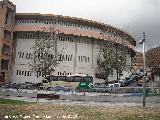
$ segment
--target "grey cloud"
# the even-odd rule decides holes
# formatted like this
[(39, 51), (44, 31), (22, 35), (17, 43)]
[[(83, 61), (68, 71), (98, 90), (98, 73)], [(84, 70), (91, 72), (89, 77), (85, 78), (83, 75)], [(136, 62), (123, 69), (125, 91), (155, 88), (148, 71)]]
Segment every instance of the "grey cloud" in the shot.
[[(159, 33), (160, 27), (160, 2), (157, 0), (142, 0), (141, 3), (142, 7), (142, 11), (140, 11), (140, 16), (135, 16), (136, 18), (133, 22), (132, 20), (130, 24), (131, 28), (128, 30), (132, 31), (133, 34), (136, 40), (137, 41), (141, 39), (142, 37), (142, 32), (146, 32), (146, 48), (147, 50), (153, 47), (155, 47), (160, 46), (160, 31)], [(142, 51), (142, 47), (141, 45), (137, 45), (137, 50)]]
[[(146, 31), (146, 48), (148, 49), (152, 47), (159, 46), (160, 46), (160, 14), (160, 0), (28, 0), (24, 1), (20, 0), (11, 0), (17, 7), (17, 12), (35, 12), (44, 13), (59, 14), (67, 16), (72, 16), (84, 18), (98, 21), (113, 25), (117, 27), (119, 27), (126, 31), (128, 31), (133, 35), (136, 40), (137, 41), (141, 39), (142, 37), (142, 33)], [(137, 45), (137, 50), (141, 51), (142, 46), (141, 45)]]

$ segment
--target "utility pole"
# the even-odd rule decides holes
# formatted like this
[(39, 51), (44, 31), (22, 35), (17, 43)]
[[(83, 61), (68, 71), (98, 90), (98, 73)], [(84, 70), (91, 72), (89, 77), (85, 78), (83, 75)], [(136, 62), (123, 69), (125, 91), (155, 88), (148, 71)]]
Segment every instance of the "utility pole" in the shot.
[(143, 39), (138, 42), (139, 44), (143, 44), (143, 72), (144, 70), (143, 77), (143, 107), (145, 107), (146, 101), (146, 82), (145, 69), (145, 32), (143, 32)]
[(146, 82), (145, 69), (145, 33), (143, 33), (143, 40), (144, 38), (143, 45), (143, 68), (144, 70), (143, 83), (144, 81), (143, 86), (143, 107), (145, 107), (146, 101)]
[(160, 74), (159, 77), (159, 82), (158, 80), (159, 86), (158, 84), (159, 88), (159, 96), (160, 94)]

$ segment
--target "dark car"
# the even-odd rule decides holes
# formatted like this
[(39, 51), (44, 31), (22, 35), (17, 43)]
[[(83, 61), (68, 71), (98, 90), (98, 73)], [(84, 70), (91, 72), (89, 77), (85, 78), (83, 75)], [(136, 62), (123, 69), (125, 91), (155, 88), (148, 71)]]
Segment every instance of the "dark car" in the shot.
[(92, 88), (92, 90), (93, 92), (104, 93), (108, 92), (108, 86), (96, 86)]
[(129, 77), (127, 77), (126, 80), (126, 84), (129, 85), (132, 83), (133, 83), (134, 79)]
[(128, 85), (130, 85), (130, 84), (139, 80), (140, 76), (136, 74), (132, 75), (130, 75), (130, 76), (125, 78)]
[(125, 83), (125, 79), (122, 79), (117, 82), (121, 85), (119, 86), (122, 87), (126, 86)]

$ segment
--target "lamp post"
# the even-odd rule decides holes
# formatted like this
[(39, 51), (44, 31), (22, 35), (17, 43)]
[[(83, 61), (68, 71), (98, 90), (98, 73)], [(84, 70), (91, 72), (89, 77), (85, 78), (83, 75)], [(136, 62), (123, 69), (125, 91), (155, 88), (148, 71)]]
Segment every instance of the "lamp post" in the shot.
[(145, 107), (146, 101), (146, 84), (145, 71), (145, 32), (143, 32), (143, 39), (138, 42), (139, 44), (143, 44), (143, 72), (144, 70), (143, 77), (143, 107)]

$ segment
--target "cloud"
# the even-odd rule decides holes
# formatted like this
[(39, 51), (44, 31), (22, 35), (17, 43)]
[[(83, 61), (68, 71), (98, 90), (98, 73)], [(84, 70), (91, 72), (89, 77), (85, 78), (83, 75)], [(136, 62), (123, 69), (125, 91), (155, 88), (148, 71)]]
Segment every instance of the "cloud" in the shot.
[[(18, 12), (33, 12), (53, 14), (57, 14), (61, 15), (79, 17), (94, 20), (105, 23), (110, 24), (114, 26), (119, 27), (126, 31), (129, 31), (134, 37), (136, 41), (140, 40), (142, 37), (142, 33), (146, 31), (146, 48), (148, 49), (152, 47), (159, 46), (160, 46), (160, 36), (159, 32), (160, 26), (160, 0), (26, 0), (28, 1), (20, 0), (11, 0), (15, 5), (16, 3), (17, 11)], [(141, 51), (141, 46), (137, 44), (137, 50)]]
[[(145, 32), (146, 34), (146, 48), (147, 50), (153, 47), (155, 47), (160, 46), (160, 36), (159, 32), (160, 26), (160, 15), (159, 17), (160, 11), (160, 2), (155, 0), (141, 0), (141, 3), (142, 7), (139, 16), (134, 16), (137, 18), (133, 21), (131, 21), (129, 31), (131, 31), (133, 34), (136, 40), (137, 41), (141, 39), (142, 37), (142, 32)], [(137, 44), (137, 49), (138, 51), (142, 51), (142, 46), (138, 45)]]

